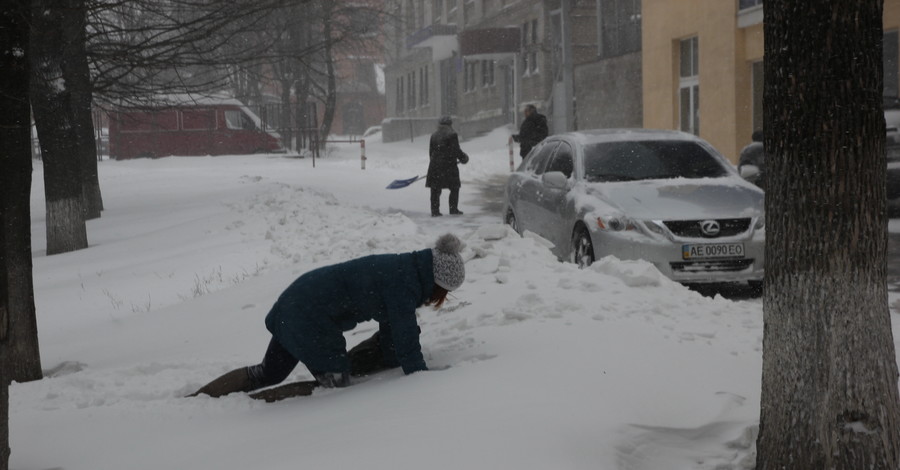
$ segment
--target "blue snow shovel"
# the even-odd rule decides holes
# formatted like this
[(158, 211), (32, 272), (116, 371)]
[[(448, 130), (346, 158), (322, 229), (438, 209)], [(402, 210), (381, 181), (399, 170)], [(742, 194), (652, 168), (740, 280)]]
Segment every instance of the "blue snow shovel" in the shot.
[(425, 176), (418, 176), (418, 175), (412, 178), (399, 180), (395, 180), (388, 185), (385, 189), (398, 189), (406, 187), (417, 181), (425, 178)]

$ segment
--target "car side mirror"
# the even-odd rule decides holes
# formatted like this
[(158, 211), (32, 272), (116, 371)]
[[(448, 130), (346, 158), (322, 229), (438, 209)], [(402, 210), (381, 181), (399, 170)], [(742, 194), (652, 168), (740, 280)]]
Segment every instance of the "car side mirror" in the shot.
[(740, 176), (746, 180), (751, 180), (756, 178), (760, 173), (759, 168), (755, 165), (744, 165), (740, 167)]
[(556, 189), (567, 189), (568, 179), (564, 173), (556, 171), (552, 171), (544, 173), (542, 177), (542, 181), (545, 186), (549, 188)]

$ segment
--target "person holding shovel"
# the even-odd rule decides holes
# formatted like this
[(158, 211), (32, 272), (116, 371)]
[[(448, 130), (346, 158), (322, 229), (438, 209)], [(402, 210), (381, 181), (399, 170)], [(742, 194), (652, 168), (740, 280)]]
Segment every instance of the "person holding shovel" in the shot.
[[(236, 392), (247, 392), (281, 383), (301, 361), (315, 377), (314, 386), (343, 387), (350, 385), (350, 375), (363, 375), (388, 368), (401, 367), (406, 374), (427, 370), (419, 340), (420, 329), (416, 317), (416, 309), (424, 304), (440, 308), (449, 292), (461, 287), (465, 277), (464, 261), (460, 254), (462, 242), (451, 233), (439, 237), (434, 248), (407, 253), (372, 255), (313, 270), (300, 276), (280, 296), (266, 316), (265, 323), (272, 336), (262, 361), (258, 364), (233, 370), (214, 380), (189, 396), (205, 395), (217, 397)], [(377, 320), (380, 329), (375, 335), (348, 354), (343, 333), (368, 320)]]
[(458, 163), (466, 164), (469, 160), (468, 155), (461, 150), (457, 133), (452, 127), (452, 120), (448, 115), (440, 118), (437, 130), (431, 135), (429, 150), (429, 165), (426, 180), (426, 187), (430, 188), (431, 194), (430, 200), (432, 217), (440, 217), (440, 197), (443, 189), (449, 189), (449, 214), (454, 215), (460, 215), (464, 214), (458, 209), (459, 192), (461, 185), (458, 167)]

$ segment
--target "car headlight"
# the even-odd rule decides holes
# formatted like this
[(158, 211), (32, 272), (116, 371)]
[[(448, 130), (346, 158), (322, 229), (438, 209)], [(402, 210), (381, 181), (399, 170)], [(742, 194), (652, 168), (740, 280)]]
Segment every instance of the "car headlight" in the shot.
[(624, 217), (610, 216), (612, 217), (597, 217), (597, 224), (600, 229), (606, 231), (612, 231), (635, 230), (636, 228), (634, 224), (631, 220)]
[(760, 230), (764, 228), (765, 226), (765, 215), (763, 214), (758, 218), (754, 227), (755, 230)]

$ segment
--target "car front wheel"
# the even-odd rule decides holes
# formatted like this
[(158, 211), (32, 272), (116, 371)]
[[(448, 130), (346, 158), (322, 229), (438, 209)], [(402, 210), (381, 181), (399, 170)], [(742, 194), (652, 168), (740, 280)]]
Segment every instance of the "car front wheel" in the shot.
[(518, 226), (518, 222), (514, 213), (510, 209), (507, 213), (505, 223), (518, 233), (521, 233)]
[(594, 250), (589, 232), (584, 227), (580, 226), (574, 231), (573, 238), (573, 246), (572, 261), (578, 265), (582, 269), (591, 265), (594, 261)]

